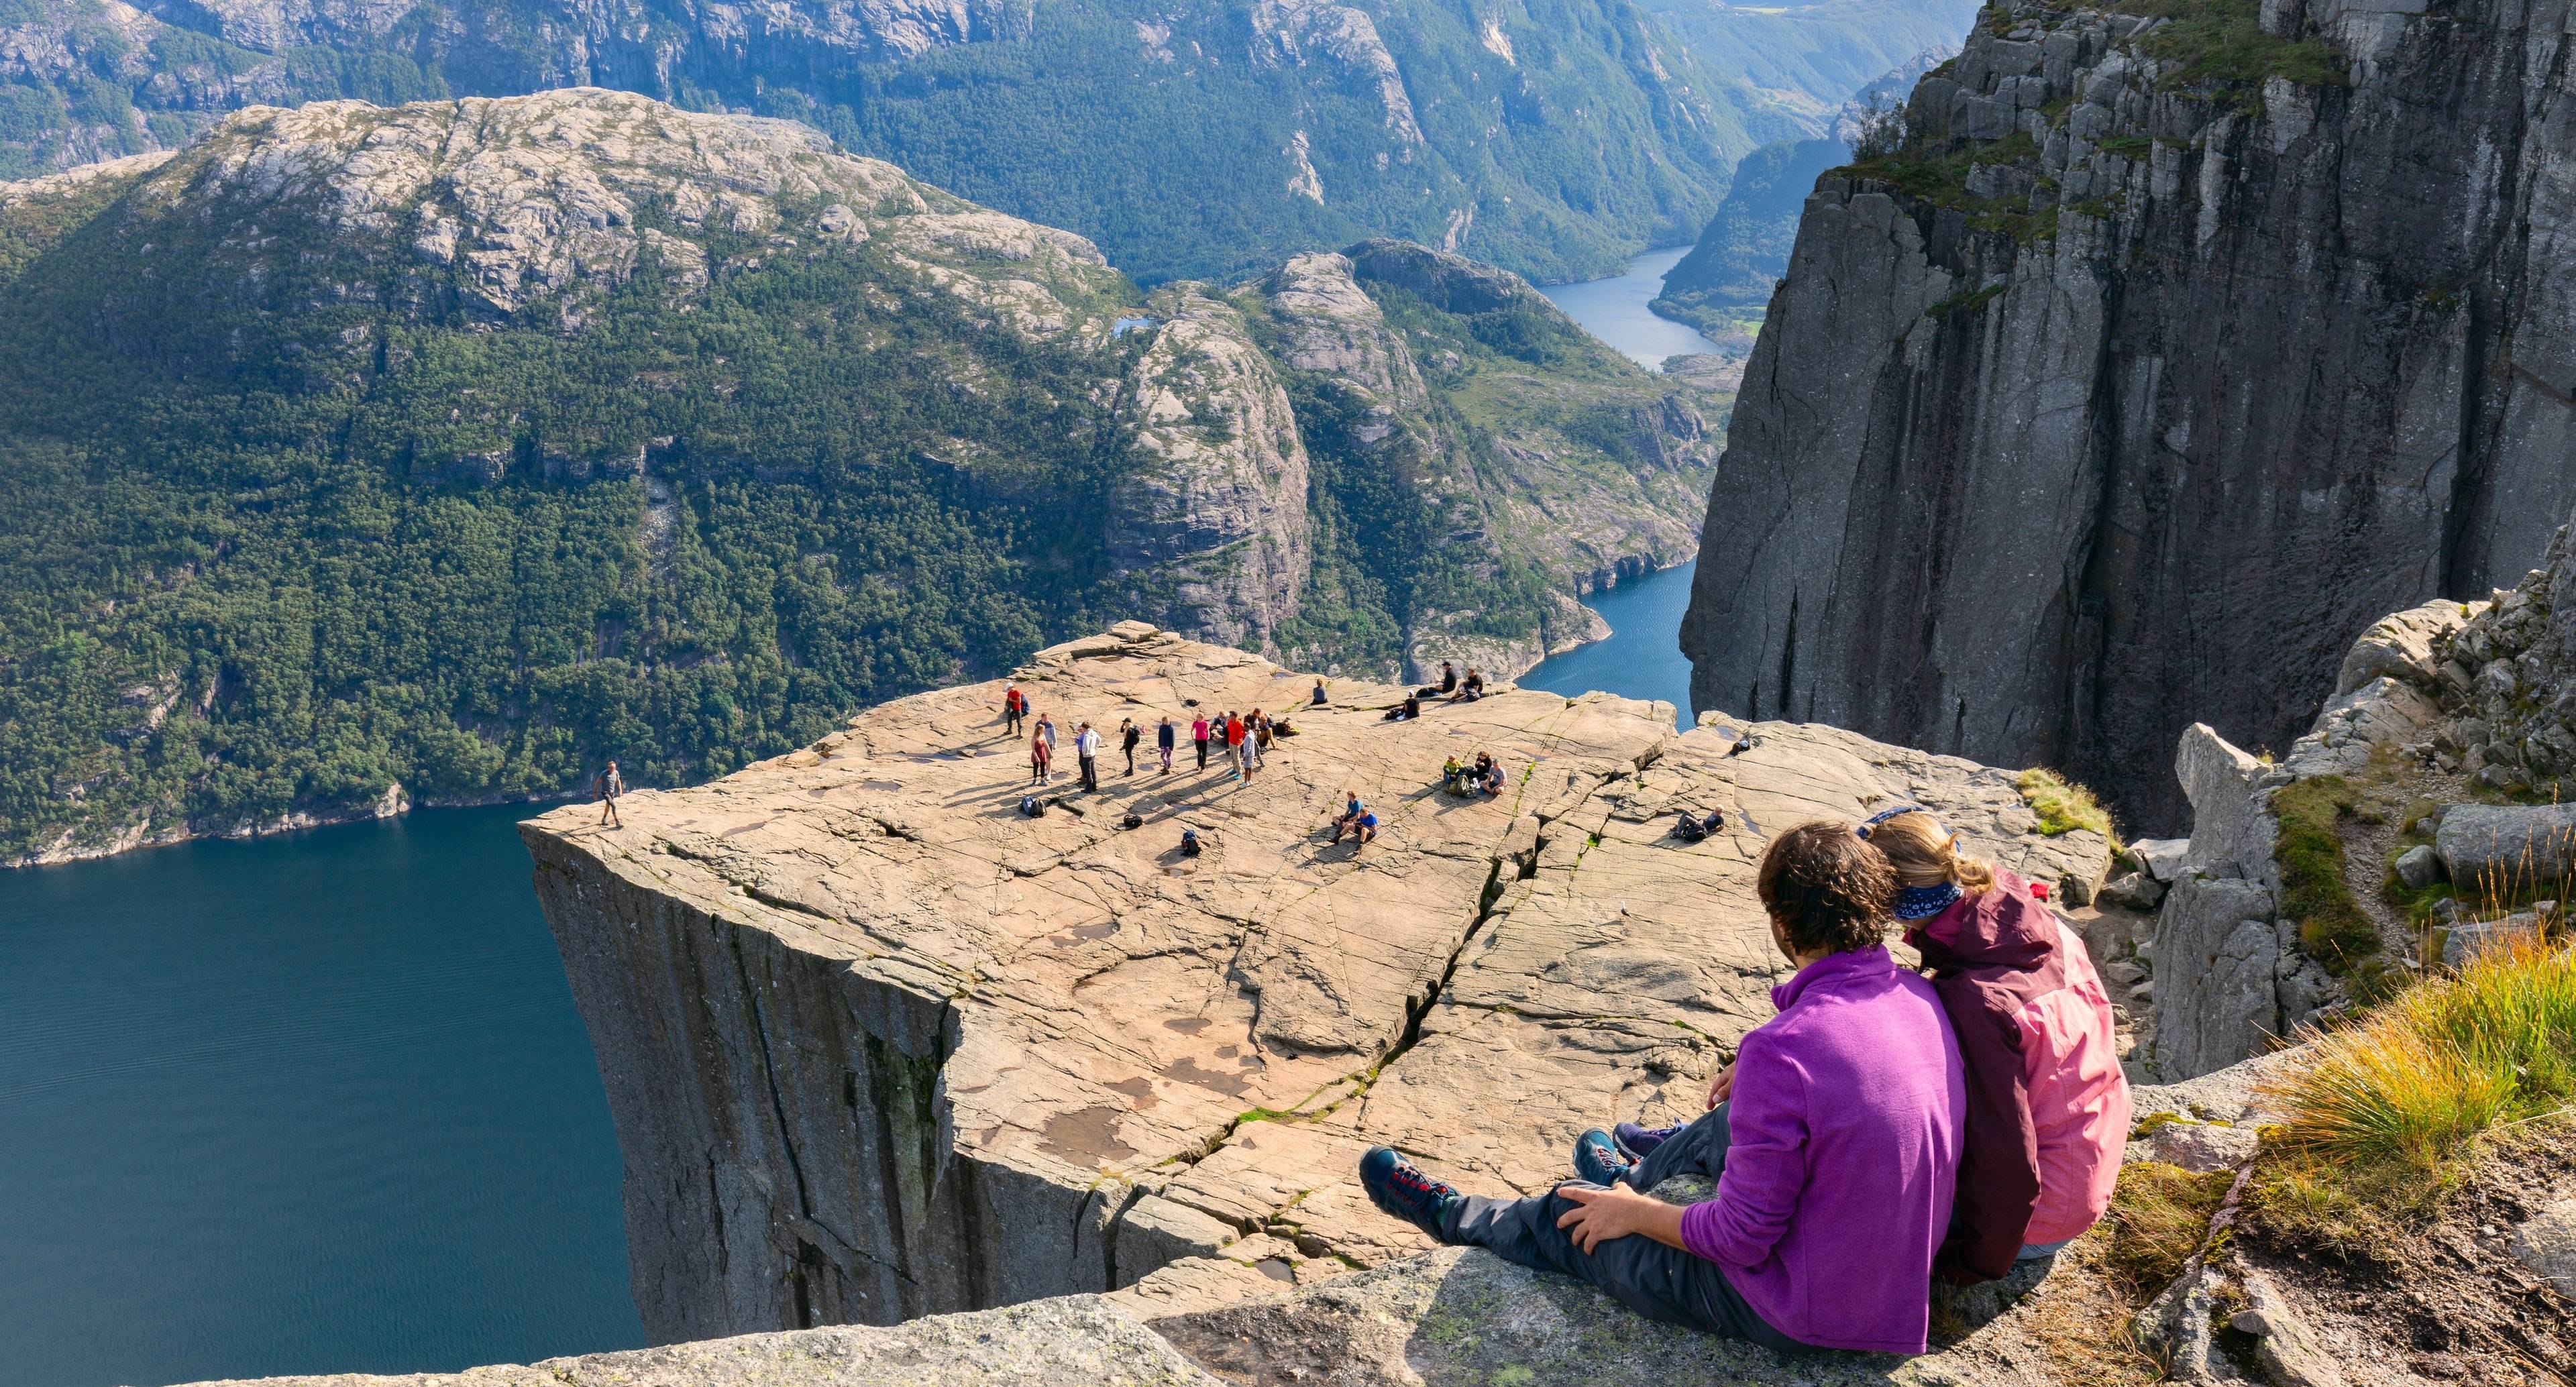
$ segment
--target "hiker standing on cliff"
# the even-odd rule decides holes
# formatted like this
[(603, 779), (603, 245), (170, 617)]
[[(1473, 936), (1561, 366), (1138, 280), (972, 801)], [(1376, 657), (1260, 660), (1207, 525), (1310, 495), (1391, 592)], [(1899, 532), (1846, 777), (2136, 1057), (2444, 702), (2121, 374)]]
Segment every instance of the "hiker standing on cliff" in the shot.
[(1167, 714), (1160, 721), (1157, 731), (1157, 740), (1161, 775), (1171, 774), (1178, 732), (1173, 721)]
[(1202, 771), (1206, 770), (1210, 737), (1210, 722), (1205, 714), (1201, 713), (1194, 720), (1192, 726), (1192, 735), (1196, 749), (1197, 769)]
[(1006, 688), (1003, 703), (1003, 711), (1006, 723), (1006, 735), (1016, 737), (1021, 733), (1028, 706), (1026, 695), (1014, 684)]
[(1130, 718), (1122, 718), (1121, 731), (1121, 742), (1126, 762), (1125, 776), (1132, 777), (1135, 773), (1135, 755), (1142, 736), (1141, 728)]
[(615, 802), (625, 789), (617, 762), (611, 758), (594, 780), (594, 794), (604, 808), (600, 827), (623, 827)]
[(1031, 785), (1042, 786), (1051, 779), (1052, 746), (1041, 729), (1032, 733), (1029, 742), (1031, 773)]
[(1097, 793), (1098, 789), (1096, 760), (1101, 741), (1100, 735), (1087, 720), (1079, 725), (1075, 739), (1081, 787), (1084, 791)]

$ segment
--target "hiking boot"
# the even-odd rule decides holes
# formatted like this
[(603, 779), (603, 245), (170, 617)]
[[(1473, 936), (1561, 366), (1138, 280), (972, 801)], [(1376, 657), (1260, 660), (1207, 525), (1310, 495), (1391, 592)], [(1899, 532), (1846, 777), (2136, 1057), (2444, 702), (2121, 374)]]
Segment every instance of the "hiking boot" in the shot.
[(1573, 1166), (1578, 1178), (1590, 1184), (1606, 1187), (1616, 1184), (1634, 1162), (1619, 1149), (1611, 1134), (1596, 1128), (1583, 1132), (1574, 1143)]
[(1633, 1160), (1642, 1158), (1683, 1129), (1680, 1125), (1660, 1128), (1647, 1128), (1632, 1122), (1620, 1122), (1613, 1127), (1611, 1136), (1617, 1150)]
[(1369, 1149), (1359, 1165), (1362, 1184), (1373, 1204), (1383, 1212), (1411, 1223), (1438, 1242), (1448, 1242), (1445, 1225), (1448, 1214), (1462, 1197), (1455, 1188), (1431, 1178), (1391, 1148), (1380, 1146)]

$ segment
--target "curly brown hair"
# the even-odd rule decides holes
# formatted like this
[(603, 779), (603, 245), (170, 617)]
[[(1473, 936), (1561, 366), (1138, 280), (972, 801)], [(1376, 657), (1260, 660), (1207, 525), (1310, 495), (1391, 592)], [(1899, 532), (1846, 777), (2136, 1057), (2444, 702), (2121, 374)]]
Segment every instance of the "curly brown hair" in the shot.
[(1820, 821), (1802, 825), (1783, 834), (1768, 847), (1758, 870), (1757, 891), (1767, 913), (1778, 923), (1794, 953), (1855, 951), (1883, 943), (1891, 921), (1897, 888), (1895, 871), (1883, 853), (1855, 835), (1849, 825)]

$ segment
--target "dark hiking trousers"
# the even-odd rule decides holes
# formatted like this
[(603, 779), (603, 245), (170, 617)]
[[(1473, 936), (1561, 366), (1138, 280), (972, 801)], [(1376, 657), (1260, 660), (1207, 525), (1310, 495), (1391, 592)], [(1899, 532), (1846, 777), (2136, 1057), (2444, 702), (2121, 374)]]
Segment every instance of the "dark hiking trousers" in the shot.
[(1195, 744), (1197, 756), (1197, 767), (1202, 770), (1206, 768), (1209, 744), (1209, 739), (1195, 739)]
[[(1577, 1249), (1570, 1232), (1557, 1226), (1558, 1218), (1579, 1205), (1552, 1192), (1515, 1200), (1466, 1196), (1455, 1207), (1448, 1242), (1485, 1247), (1510, 1262), (1581, 1278), (1643, 1316), (1788, 1352), (1805, 1347), (1763, 1322), (1726, 1279), (1718, 1263), (1637, 1234), (1598, 1244), (1590, 1254)], [(1728, 1139), (1724, 1105), (1650, 1152), (1655, 1181), (1683, 1172), (1715, 1176), (1722, 1167)]]
[(1094, 756), (1079, 756), (1080, 783), (1082, 789), (1089, 792), (1097, 792), (1098, 788), (1096, 760)]

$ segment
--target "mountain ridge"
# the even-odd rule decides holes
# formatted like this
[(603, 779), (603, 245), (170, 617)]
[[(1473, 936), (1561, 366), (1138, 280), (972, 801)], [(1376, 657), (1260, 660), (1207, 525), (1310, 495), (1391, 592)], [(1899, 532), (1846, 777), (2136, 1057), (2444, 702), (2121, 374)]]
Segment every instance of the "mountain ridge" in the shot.
[[(563, 794), (613, 754), (639, 783), (690, 782), (799, 743), (862, 703), (993, 667), (1104, 614), (1146, 614), (1205, 637), (1387, 675), (1450, 655), (1506, 674), (1597, 631), (1579, 593), (1691, 555), (1717, 400), (1617, 359), (1512, 275), (1404, 243), (1368, 242), (1238, 284), (1134, 288), (1084, 238), (980, 208), (791, 122), (687, 113), (627, 93), (578, 91), (382, 108), (344, 102), (242, 112), (185, 152), (0, 189), (0, 360), (23, 386), (0, 406), (0, 474), (36, 500), (0, 531), (0, 853), (35, 859), (452, 801)], [(1586, 517), (1560, 532), (1518, 521), (1533, 506)], [(1291, 348), (1298, 335), (1336, 337), (1341, 354)]]

